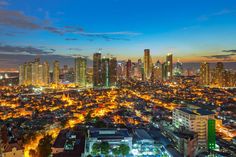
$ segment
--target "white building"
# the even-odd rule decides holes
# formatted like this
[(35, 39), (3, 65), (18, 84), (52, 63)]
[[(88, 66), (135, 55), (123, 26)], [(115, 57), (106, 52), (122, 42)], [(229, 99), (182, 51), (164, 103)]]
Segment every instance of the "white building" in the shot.
[(173, 124), (178, 128), (183, 127), (189, 130), (197, 133), (198, 137), (198, 149), (206, 149), (208, 145), (208, 120), (210, 120), (214, 119), (214, 113), (210, 111), (201, 109), (197, 109), (181, 108), (176, 108), (173, 113)]

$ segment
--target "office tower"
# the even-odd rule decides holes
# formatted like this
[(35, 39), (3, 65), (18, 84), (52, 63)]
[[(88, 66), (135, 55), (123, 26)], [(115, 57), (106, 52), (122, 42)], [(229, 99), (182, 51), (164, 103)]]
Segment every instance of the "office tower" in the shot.
[(101, 61), (101, 53), (94, 53), (93, 58), (93, 86), (96, 87), (100, 87), (102, 84), (102, 76)]
[(126, 64), (126, 78), (129, 79), (131, 78), (132, 67), (132, 63), (131, 60), (128, 60)]
[(167, 63), (165, 61), (162, 65), (162, 79), (163, 81), (167, 81)]
[(115, 86), (117, 83), (117, 59), (115, 57), (111, 57), (110, 62), (109, 70), (110, 72), (110, 84), (111, 86)]
[(176, 108), (173, 112), (173, 124), (178, 128), (186, 128), (186, 129), (197, 133), (198, 135), (198, 149), (207, 149), (208, 147), (208, 143), (211, 143), (211, 148), (215, 147), (214, 143), (215, 135), (213, 135), (213, 133), (215, 130), (215, 126), (213, 125), (214, 121), (214, 113), (210, 111), (202, 109), (179, 108), (178, 108)]
[(151, 77), (152, 70), (151, 72), (151, 70), (152, 66), (150, 53), (150, 49), (145, 49), (144, 52), (144, 74), (145, 80), (149, 80)]
[(75, 60), (75, 83), (80, 86), (83, 87), (87, 86), (86, 85), (86, 73), (87, 63), (87, 59), (83, 57), (76, 57)]
[(53, 64), (53, 83), (55, 84), (59, 84), (59, 69), (60, 71), (59, 65), (59, 61), (54, 61)]
[(153, 71), (153, 80), (156, 81), (162, 81), (162, 65), (159, 61), (159, 59), (154, 66)]
[(222, 74), (224, 70), (224, 66), (222, 62), (217, 62), (215, 70), (215, 84), (220, 87), (224, 86), (223, 85), (222, 82), (223, 84), (223, 78)]
[(172, 80), (173, 76), (173, 56), (170, 52), (166, 57), (167, 70), (166, 68), (167, 72), (167, 80), (170, 81)]
[(142, 63), (140, 58), (137, 63), (135, 63), (132, 69), (132, 78), (138, 80), (142, 80)]
[(200, 84), (203, 85), (209, 85), (210, 81), (210, 68), (209, 63), (203, 62), (202, 64), (201, 62), (200, 69)]
[(32, 85), (38, 85), (39, 81), (39, 63), (40, 65), (39, 61), (40, 62), (39, 58), (36, 58), (35, 61), (33, 61), (31, 65), (32, 67)]
[(24, 65), (20, 65), (19, 68), (19, 85), (24, 85), (25, 83), (25, 65), (23, 64)]
[(38, 66), (38, 85), (44, 85), (43, 78), (43, 66), (44, 65), (40, 64)]
[(126, 77), (126, 62), (121, 62), (117, 64), (117, 75), (118, 79), (125, 79)]
[(183, 64), (178, 60), (176, 63), (176, 65), (174, 69), (174, 76), (182, 76), (183, 74)]
[(103, 57), (105, 58), (102, 58), (101, 66), (102, 76), (102, 86), (105, 87), (109, 87), (110, 85), (110, 75), (109, 64), (110, 66), (109, 62), (110, 62), (109, 58)]
[(48, 62), (45, 61), (43, 64), (43, 83), (44, 85), (48, 85), (49, 83), (50, 74), (49, 71), (50, 67), (48, 63)]
[(26, 81), (26, 85), (32, 85), (32, 64), (34, 63), (30, 62), (26, 64), (26, 70), (25, 75)]

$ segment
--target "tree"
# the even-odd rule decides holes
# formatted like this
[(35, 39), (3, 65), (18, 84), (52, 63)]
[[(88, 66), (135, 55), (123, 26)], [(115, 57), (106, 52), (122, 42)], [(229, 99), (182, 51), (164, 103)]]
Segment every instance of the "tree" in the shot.
[(48, 135), (44, 136), (44, 138), (40, 139), (38, 146), (38, 149), (39, 157), (47, 157), (51, 154), (52, 148), (51, 150), (52, 142), (52, 137), (51, 135)]
[(129, 146), (124, 144), (121, 144), (119, 147), (120, 151), (123, 156), (128, 155), (130, 150)]
[(101, 153), (105, 155), (107, 155), (109, 152), (110, 146), (108, 142), (102, 142), (101, 145)]
[(117, 147), (112, 149), (112, 153), (116, 156), (119, 156), (117, 155), (121, 154), (121, 152), (119, 148), (120, 147)]
[(94, 143), (92, 147), (92, 155), (99, 155), (101, 151), (101, 147), (99, 143)]

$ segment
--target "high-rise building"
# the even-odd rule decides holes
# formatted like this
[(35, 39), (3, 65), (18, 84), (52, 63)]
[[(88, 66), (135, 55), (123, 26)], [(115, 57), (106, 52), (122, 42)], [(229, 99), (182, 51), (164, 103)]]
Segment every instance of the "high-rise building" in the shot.
[(109, 87), (110, 85), (110, 72), (109, 68), (110, 64), (110, 59), (105, 57), (103, 58), (102, 59), (101, 65), (102, 75), (102, 86), (105, 87)]
[(126, 78), (129, 79), (131, 78), (132, 70), (132, 63), (130, 59), (129, 59), (126, 64)]
[(218, 86), (222, 87), (223, 85), (223, 76), (224, 66), (222, 62), (217, 62), (215, 70), (215, 84)]
[(50, 74), (49, 71), (50, 67), (48, 63), (48, 62), (45, 61), (43, 64), (43, 83), (44, 85), (48, 85), (49, 83)]
[(162, 65), (159, 61), (159, 59), (154, 66), (153, 69), (153, 80), (156, 81), (162, 81)]
[(119, 62), (117, 65), (117, 75), (118, 79), (125, 79), (126, 77), (126, 62)]
[(144, 76), (146, 80), (149, 80), (151, 77), (152, 69), (151, 71), (152, 65), (150, 53), (150, 49), (145, 49), (144, 52)]
[(86, 85), (86, 75), (87, 63), (87, 59), (83, 57), (76, 57), (75, 60), (75, 83), (80, 86), (85, 87)]
[(54, 61), (53, 64), (53, 83), (55, 84), (59, 84), (59, 71), (60, 73), (59, 61)]
[(183, 74), (183, 64), (178, 60), (176, 63), (176, 65), (174, 69), (174, 76), (182, 76)]
[(94, 87), (98, 87), (102, 86), (102, 76), (101, 61), (101, 53), (94, 53), (93, 58), (93, 85)]
[(45, 64), (40, 64), (40, 60), (39, 59), (35, 59), (35, 61), (31, 62), (27, 62), (22, 65), (19, 66), (19, 84), (22, 85), (36, 85), (34, 86), (48, 85), (49, 83), (49, 64), (46, 62), (43, 63)]
[(19, 85), (24, 85), (25, 83), (25, 64), (21, 65), (19, 67)]
[(110, 60), (110, 64), (109, 68), (110, 74), (110, 84), (111, 86), (115, 86), (117, 83), (117, 59), (115, 57), (111, 57)]
[(166, 57), (167, 71), (167, 80), (170, 81), (172, 80), (173, 76), (173, 56), (170, 52)]
[(165, 62), (163, 63), (162, 64), (162, 79), (163, 81), (167, 81), (167, 63)]
[(135, 63), (132, 69), (132, 78), (138, 80), (142, 80), (142, 76), (143, 78), (142, 74), (143, 76), (142, 67), (142, 62), (140, 58), (137, 63)]
[(33, 61), (31, 65), (32, 67), (32, 84), (34, 85), (38, 85), (39, 83), (39, 69), (40, 59), (38, 58), (36, 58), (35, 61)]
[(203, 85), (209, 85), (210, 81), (210, 68), (209, 63), (205, 62), (203, 62), (202, 64), (201, 62), (200, 69), (200, 84)]
[(210, 111), (202, 109), (179, 108), (176, 108), (173, 112), (173, 125), (174, 123), (175, 127), (180, 128), (182, 127), (186, 129), (197, 133), (198, 137), (198, 149), (208, 149), (208, 144), (211, 143), (211, 148), (215, 147), (214, 143), (215, 135), (212, 133), (215, 132), (215, 125), (213, 125), (214, 117), (214, 113)]

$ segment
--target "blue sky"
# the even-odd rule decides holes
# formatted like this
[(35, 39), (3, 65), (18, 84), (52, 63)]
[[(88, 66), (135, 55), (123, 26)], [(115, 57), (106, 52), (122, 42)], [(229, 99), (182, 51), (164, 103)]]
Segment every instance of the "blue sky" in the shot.
[(121, 59), (131, 58), (135, 60), (143, 57), (143, 49), (150, 48), (154, 59), (162, 59), (170, 50), (174, 55), (176, 59), (178, 58), (184, 62), (199, 61), (205, 60), (210, 61), (216, 61), (220, 60), (229, 61), (235, 61), (236, 49), (236, 0), (140, 0), (0, 0), (0, 29), (2, 30), (0, 34), (0, 53), (9, 54), (13, 54), (48, 55), (56, 54), (63, 55), (81, 54), (86, 56), (90, 56), (101, 47), (104, 54), (109, 53), (114, 55)]

